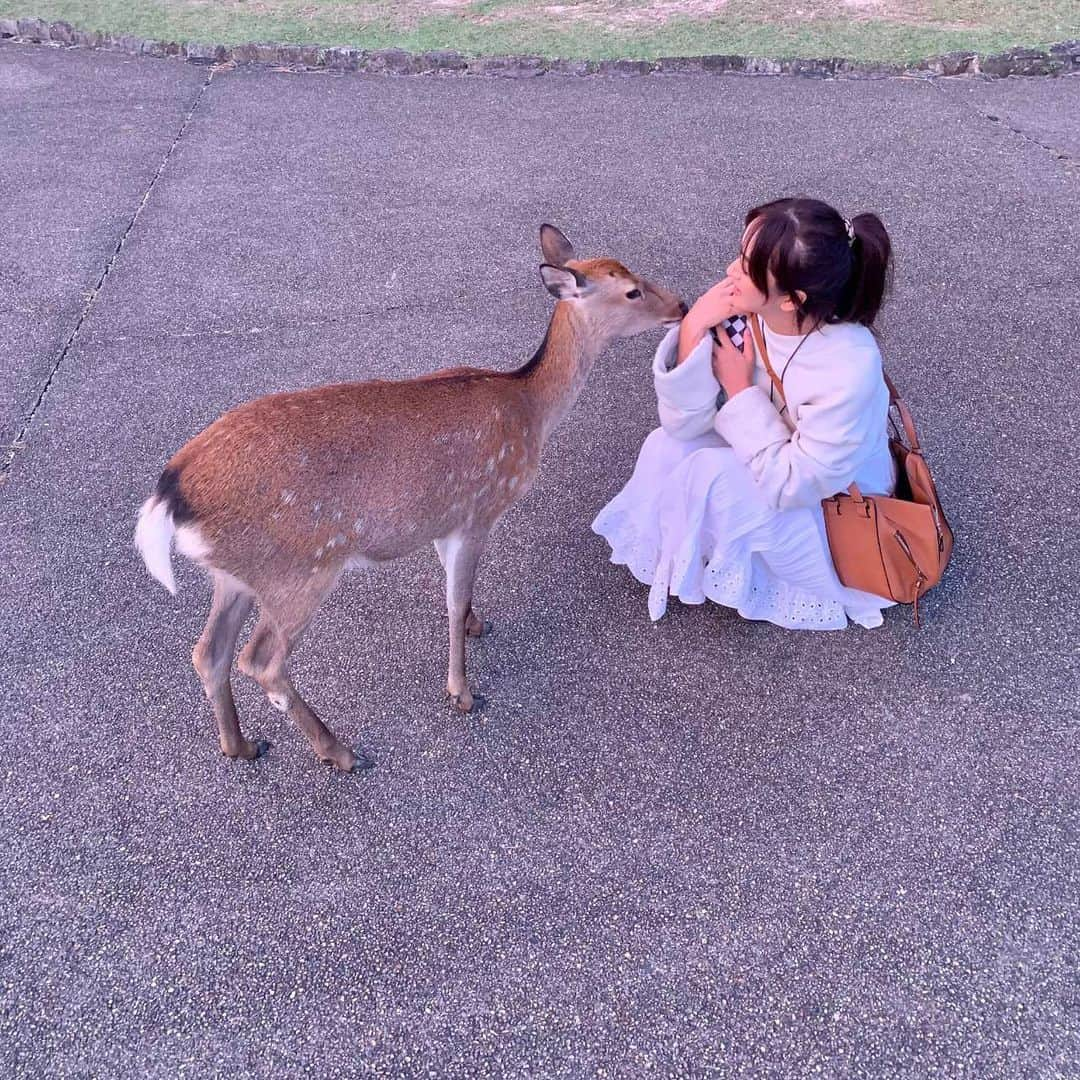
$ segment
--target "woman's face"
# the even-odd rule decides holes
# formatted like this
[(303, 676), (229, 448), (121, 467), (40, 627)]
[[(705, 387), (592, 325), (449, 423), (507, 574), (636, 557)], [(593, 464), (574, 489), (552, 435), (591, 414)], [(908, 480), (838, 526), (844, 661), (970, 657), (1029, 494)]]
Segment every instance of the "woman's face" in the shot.
[(751, 223), (745, 231), (741, 240), (739, 255), (727, 266), (727, 275), (734, 282), (739, 311), (745, 314), (758, 314), (768, 305), (768, 297), (759, 290), (748, 273), (748, 259), (753, 246), (758, 223)]
[[(769, 293), (765, 294), (760, 291), (751, 278), (748, 271), (750, 253), (753, 249), (760, 222), (752, 222), (746, 229), (741, 240), (739, 256), (728, 265), (727, 276), (734, 282), (739, 312), (746, 314), (781, 314), (786, 318), (797, 310), (797, 303), (790, 296), (778, 294), (776, 283), (771, 272), (767, 274)], [(800, 292), (799, 297), (805, 302), (805, 296)]]

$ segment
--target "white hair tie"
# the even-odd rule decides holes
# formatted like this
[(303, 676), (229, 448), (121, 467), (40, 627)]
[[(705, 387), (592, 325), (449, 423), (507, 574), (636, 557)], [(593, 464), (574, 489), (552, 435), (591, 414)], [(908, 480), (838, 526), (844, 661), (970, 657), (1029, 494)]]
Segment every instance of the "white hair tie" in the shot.
[(855, 231), (852, 222), (847, 217), (843, 217), (842, 220), (847, 234), (849, 247), (852, 247), (855, 241)]

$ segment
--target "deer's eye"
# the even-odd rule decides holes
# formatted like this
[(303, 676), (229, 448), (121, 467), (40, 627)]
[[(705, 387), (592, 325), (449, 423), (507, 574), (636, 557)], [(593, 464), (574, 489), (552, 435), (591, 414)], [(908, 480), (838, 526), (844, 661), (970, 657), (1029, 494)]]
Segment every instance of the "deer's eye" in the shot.
[(642, 294), (640, 290), (635, 288), (626, 293), (626, 298), (633, 300), (640, 298)]

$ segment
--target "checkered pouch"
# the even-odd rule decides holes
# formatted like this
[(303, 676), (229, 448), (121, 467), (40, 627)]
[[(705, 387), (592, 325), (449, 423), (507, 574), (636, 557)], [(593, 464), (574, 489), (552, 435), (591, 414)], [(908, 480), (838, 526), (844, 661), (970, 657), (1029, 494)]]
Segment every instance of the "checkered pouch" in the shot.
[[(742, 349), (748, 326), (746, 318), (741, 315), (736, 315), (731, 318), (723, 320), (720, 326), (738, 349)], [(714, 327), (711, 332), (718, 345), (719, 339), (716, 329)]]
[[(736, 347), (742, 351), (745, 337), (749, 330), (747, 319), (741, 315), (736, 315), (721, 322), (720, 327)], [(716, 407), (718, 411), (723, 406), (727, 400), (727, 395), (722, 386), (716, 400)], [(721, 343), (716, 327), (710, 331), (716, 343)]]

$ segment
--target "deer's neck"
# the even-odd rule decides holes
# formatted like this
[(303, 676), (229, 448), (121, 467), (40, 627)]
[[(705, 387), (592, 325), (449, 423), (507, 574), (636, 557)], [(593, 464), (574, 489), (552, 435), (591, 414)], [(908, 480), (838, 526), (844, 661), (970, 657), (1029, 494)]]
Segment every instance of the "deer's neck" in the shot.
[(584, 385), (595, 359), (607, 344), (608, 336), (600, 328), (593, 326), (579, 308), (569, 302), (561, 302), (556, 305), (543, 345), (524, 376), (540, 413), (545, 440), (572, 407)]

